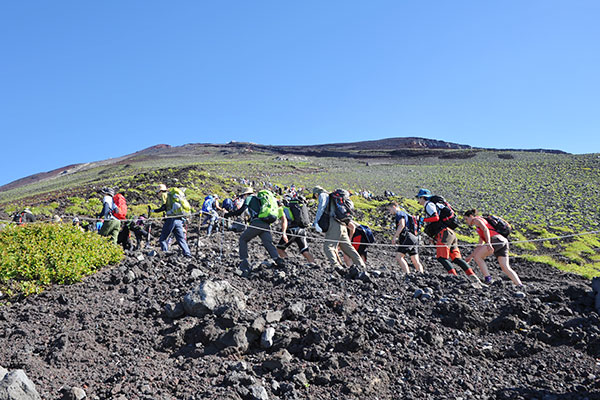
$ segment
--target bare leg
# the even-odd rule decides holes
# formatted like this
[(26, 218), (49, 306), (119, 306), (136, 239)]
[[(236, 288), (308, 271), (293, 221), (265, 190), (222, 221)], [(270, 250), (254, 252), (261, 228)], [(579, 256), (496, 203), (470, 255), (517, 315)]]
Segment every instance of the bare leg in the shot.
[(497, 257), (498, 261), (502, 270), (511, 280), (515, 285), (522, 285), (522, 283), (516, 272), (510, 267), (508, 257)]
[(473, 257), (477, 264), (480, 270), (484, 277), (490, 276), (490, 274), (485, 261), (484, 258), (492, 254), (493, 254), (493, 250), (482, 247), (477, 247), (473, 253)]
[(288, 256), (285, 250), (277, 248), (277, 250), (279, 257), (283, 258), (287, 258)]
[(424, 273), (424, 268), (420, 261), (419, 256), (420, 255), (416, 254), (411, 256), (411, 260), (416, 270), (420, 273)]
[(315, 261), (313, 255), (308, 251), (306, 251), (301, 254), (306, 258), (306, 260), (310, 263), (314, 263)]
[(396, 259), (398, 262), (404, 273), (409, 274), (410, 274), (410, 270), (406, 261), (404, 258), (404, 255), (400, 253), (397, 253), (396, 255)]

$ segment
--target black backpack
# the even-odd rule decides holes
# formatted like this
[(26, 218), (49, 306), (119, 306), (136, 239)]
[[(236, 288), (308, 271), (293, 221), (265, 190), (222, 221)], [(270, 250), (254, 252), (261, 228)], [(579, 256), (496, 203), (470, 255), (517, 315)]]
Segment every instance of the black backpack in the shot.
[(299, 199), (295, 198), (288, 201), (288, 206), (296, 224), (299, 227), (304, 228), (308, 227), (311, 223), (310, 218), (306, 204)]
[(334, 218), (339, 222), (345, 224), (349, 223), (351, 221), (353, 213), (352, 212), (353, 206), (348, 196), (348, 192), (342, 189), (337, 189), (329, 195), (329, 199), (330, 203), (333, 202), (334, 206)]
[(435, 204), (438, 211), (438, 214), (441, 221), (445, 226), (451, 229), (455, 229), (460, 225), (460, 221), (450, 205), (443, 197), (438, 195), (434, 195), (428, 200)]
[(486, 215), (482, 217), (490, 224), (490, 225), (495, 231), (506, 238), (511, 234), (512, 228), (510, 224), (500, 217), (493, 215)]

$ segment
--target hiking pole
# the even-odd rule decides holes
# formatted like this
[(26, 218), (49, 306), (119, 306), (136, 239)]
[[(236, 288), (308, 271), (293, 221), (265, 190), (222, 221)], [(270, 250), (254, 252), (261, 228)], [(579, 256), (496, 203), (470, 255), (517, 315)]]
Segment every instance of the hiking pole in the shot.
[(152, 221), (150, 220), (151, 212), (151, 207), (149, 204), (147, 207), (148, 229), (147, 230), (147, 235), (146, 239), (147, 239), (146, 247), (149, 247), (150, 243), (151, 235)]
[(221, 263), (222, 259), (223, 250), (224, 232), (224, 219), (220, 219), (221, 225), (221, 232), (220, 251), (219, 260)]
[(200, 239), (201, 225), (201, 215), (202, 215), (201, 213), (198, 220), (197, 229), (197, 239), (195, 249), (195, 256), (197, 257), (198, 255)]

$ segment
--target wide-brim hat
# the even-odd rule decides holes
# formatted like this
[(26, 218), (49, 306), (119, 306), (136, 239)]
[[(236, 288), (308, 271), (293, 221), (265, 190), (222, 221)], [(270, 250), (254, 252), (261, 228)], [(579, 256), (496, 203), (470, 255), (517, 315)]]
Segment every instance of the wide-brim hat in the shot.
[(253, 194), (254, 192), (253, 188), (249, 187), (247, 187), (239, 194), (242, 195)]
[(319, 194), (325, 191), (321, 186), (315, 186), (312, 190), (313, 195), (318, 194)]
[(159, 184), (156, 191), (159, 192), (167, 191), (167, 188), (165, 184)]

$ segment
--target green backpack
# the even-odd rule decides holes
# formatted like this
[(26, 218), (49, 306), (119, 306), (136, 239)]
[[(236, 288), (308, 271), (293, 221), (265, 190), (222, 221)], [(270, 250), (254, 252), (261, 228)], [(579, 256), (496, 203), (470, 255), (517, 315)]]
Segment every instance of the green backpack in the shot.
[(176, 188), (172, 188), (169, 192), (167, 198), (167, 215), (172, 216), (189, 215), (191, 212), (191, 207), (185, 196), (185, 194), (182, 189)]
[(260, 200), (260, 210), (257, 217), (263, 221), (270, 224), (276, 221), (278, 217), (279, 205), (278, 207), (277, 201), (273, 193), (268, 190), (262, 190), (257, 193), (256, 197)]

